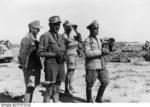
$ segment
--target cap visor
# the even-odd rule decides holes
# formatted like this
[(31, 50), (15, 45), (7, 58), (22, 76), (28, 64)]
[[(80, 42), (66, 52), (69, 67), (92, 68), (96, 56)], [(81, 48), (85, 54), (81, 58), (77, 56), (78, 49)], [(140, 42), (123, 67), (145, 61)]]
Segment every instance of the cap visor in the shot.
[(61, 23), (61, 21), (56, 21), (54, 22), (50, 22), (53, 23)]
[(36, 28), (40, 29), (44, 27), (42, 26), (35, 26), (35, 28)]

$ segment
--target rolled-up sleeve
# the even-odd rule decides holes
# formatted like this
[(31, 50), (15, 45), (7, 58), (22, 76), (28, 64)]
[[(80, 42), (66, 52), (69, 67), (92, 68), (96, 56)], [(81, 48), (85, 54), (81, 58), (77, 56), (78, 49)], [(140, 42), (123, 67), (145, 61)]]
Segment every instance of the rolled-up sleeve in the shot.
[(48, 43), (48, 38), (44, 35), (43, 34), (40, 38), (38, 50), (38, 55), (41, 57), (55, 57), (55, 53), (46, 51), (48, 50), (49, 41)]
[(84, 48), (86, 57), (96, 57), (101, 55), (101, 50), (99, 49), (94, 49), (94, 51), (91, 47), (90, 41), (86, 40), (84, 42)]

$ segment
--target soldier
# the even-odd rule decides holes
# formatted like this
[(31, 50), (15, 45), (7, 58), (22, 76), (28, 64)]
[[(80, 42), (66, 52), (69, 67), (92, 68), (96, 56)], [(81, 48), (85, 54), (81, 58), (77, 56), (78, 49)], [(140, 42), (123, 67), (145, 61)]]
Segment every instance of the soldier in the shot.
[(40, 27), (40, 22), (37, 20), (36, 20), (32, 22), (28, 25), (29, 27), (29, 33), (23, 38), (21, 42), (20, 53), (18, 57), (19, 58), (19, 62), (21, 66), (21, 67), (23, 70), (25, 82), (26, 88), (25, 96), (24, 97), (24, 101), (27, 102), (31, 102), (32, 100), (33, 93), (36, 86), (39, 84), (40, 80), (40, 73), (42, 68), (40, 58), (37, 54), (37, 52), (38, 42), (36, 38), (37, 38), (37, 34), (39, 33), (41, 26)]
[(78, 43), (75, 39), (76, 35), (77, 36), (74, 30), (73, 24), (72, 24), (67, 20), (66, 20), (63, 25), (64, 29), (63, 37), (64, 39), (66, 49), (67, 61), (67, 70), (65, 84), (65, 94), (69, 96), (73, 96), (72, 93), (74, 90), (72, 83), (73, 83), (73, 76), (75, 69), (76, 58), (78, 54), (77, 51), (78, 47)]
[(58, 33), (60, 26), (61, 20), (59, 16), (53, 16), (49, 18), (49, 24), (50, 30), (45, 33), (40, 37), (39, 54), (41, 57), (45, 57), (44, 66), (45, 78), (47, 86), (46, 84), (45, 88), (46, 86), (46, 91), (44, 97), (44, 102), (50, 102), (50, 98), (54, 99), (53, 100), (53, 102), (59, 102), (59, 90), (61, 83), (61, 81), (64, 81), (65, 77), (64, 65), (64, 61), (65, 57), (64, 58), (65, 52), (65, 46), (63, 42), (62, 36)]
[(85, 57), (86, 57), (85, 61), (86, 77), (86, 92), (87, 102), (93, 102), (92, 97), (92, 88), (97, 78), (98, 78), (101, 84), (99, 88), (95, 102), (102, 102), (102, 97), (106, 87), (108, 84), (109, 83), (108, 72), (106, 69), (104, 60), (103, 55), (104, 53), (101, 44), (100, 39), (97, 38), (98, 34), (99, 24), (94, 20), (91, 24), (87, 26), (87, 29), (89, 29), (90, 34), (88, 38), (86, 39), (85, 39), (84, 43)]

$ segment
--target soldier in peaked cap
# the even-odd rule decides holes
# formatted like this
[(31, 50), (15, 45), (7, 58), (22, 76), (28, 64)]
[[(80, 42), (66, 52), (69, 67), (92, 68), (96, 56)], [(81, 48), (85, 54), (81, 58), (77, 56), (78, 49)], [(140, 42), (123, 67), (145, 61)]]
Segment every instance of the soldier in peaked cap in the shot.
[(91, 30), (89, 29), (93, 30), (94, 28), (98, 29), (99, 27), (99, 25), (97, 21), (95, 20), (87, 26), (87, 29)]
[(64, 81), (65, 77), (64, 65), (65, 53), (65, 47), (64, 43), (62, 39), (62, 36), (58, 33), (60, 26), (61, 21), (59, 16), (51, 16), (49, 20), (49, 24), (50, 30), (43, 34), (42, 35), (40, 38), (39, 53), (39, 54), (41, 57), (45, 57), (44, 67), (45, 77), (46, 82), (47, 82), (45, 95), (44, 96), (44, 102), (50, 102), (50, 98), (54, 99), (53, 100), (53, 102), (59, 102), (59, 90), (61, 83), (61, 81)]
[(102, 47), (100, 39), (97, 38), (98, 34), (99, 25), (95, 19), (91, 24), (87, 26), (87, 29), (89, 29), (90, 34), (88, 38), (85, 39), (84, 43), (85, 57), (86, 57), (85, 61), (86, 77), (86, 92), (87, 102), (93, 102), (92, 97), (92, 88), (97, 78), (100, 82), (101, 84), (98, 91), (97, 96), (95, 101), (98, 102), (102, 102), (102, 97), (106, 87), (107, 86), (109, 82), (108, 71), (106, 69), (103, 56), (105, 52)]
[(42, 67), (41, 63), (40, 58), (37, 54), (37, 50), (38, 44), (39, 43), (36, 37), (37, 37), (37, 35), (40, 30), (41, 26), (40, 27), (40, 22), (37, 20), (30, 22), (28, 26), (29, 26), (29, 33), (21, 40), (21, 44), (19, 56), (18, 55), (20, 65), (23, 70), (25, 83), (26, 87), (26, 93), (25, 91), (24, 101), (27, 102), (31, 102), (32, 100), (33, 93), (36, 86), (39, 84), (40, 80), (40, 74)]

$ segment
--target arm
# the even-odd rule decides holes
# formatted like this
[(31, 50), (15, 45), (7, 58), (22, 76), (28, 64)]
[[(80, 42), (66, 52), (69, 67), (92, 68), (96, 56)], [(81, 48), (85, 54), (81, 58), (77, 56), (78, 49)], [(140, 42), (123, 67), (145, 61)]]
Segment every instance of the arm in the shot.
[(98, 49), (93, 50), (91, 47), (90, 41), (86, 40), (84, 42), (84, 48), (86, 57), (99, 57), (101, 55), (101, 51)]
[(76, 33), (75, 40), (81, 43), (83, 42), (82, 39), (82, 37), (80, 33), (76, 31), (75, 30)]
[(20, 52), (18, 56), (18, 60), (21, 67), (26, 68), (26, 66), (28, 62), (28, 57), (30, 52), (27, 51), (30, 50), (29, 47), (30, 43), (28, 39), (27, 38), (23, 38), (25, 39), (22, 39), (21, 43)]
[(40, 37), (40, 41), (38, 49), (38, 55), (41, 57), (56, 57), (56, 54), (52, 52), (47, 52), (48, 44), (48, 38), (45, 38), (47, 37), (43, 35)]

